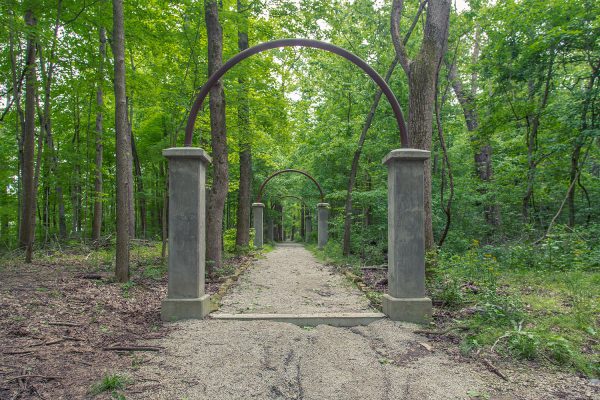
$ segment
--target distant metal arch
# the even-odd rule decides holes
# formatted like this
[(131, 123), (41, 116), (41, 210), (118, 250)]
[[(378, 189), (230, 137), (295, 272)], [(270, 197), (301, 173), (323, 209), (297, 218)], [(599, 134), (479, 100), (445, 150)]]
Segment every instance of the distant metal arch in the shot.
[(338, 55), (350, 61), (360, 68), (378, 85), (389, 101), (396, 118), (400, 134), (400, 138), (402, 147), (406, 148), (410, 147), (410, 143), (406, 125), (399, 103), (386, 81), (370, 66), (362, 59), (350, 52), (342, 48), (329, 43), (310, 39), (292, 38), (288, 38), (261, 43), (236, 54), (211, 75), (207, 81), (201, 88), (197, 97), (191, 108), (186, 127), (185, 134), (185, 147), (192, 147), (193, 132), (198, 113), (206, 97), (209, 93), (211, 88), (216, 85), (219, 80), (226, 72), (245, 59), (255, 54), (279, 47), (307, 47), (321, 49)]
[(280, 199), (287, 198), (291, 198), (299, 200), (307, 209), (310, 208), (304, 199), (298, 196), (290, 195), (278, 195), (272, 197)]
[(277, 171), (271, 175), (267, 178), (265, 180), (260, 186), (256, 202), (260, 204), (264, 188), (269, 181), (276, 176), (285, 173), (298, 173), (303, 175), (309, 178), (317, 187), (320, 193), (321, 204), (324, 202), (324, 193), (319, 183), (309, 174), (307, 172), (295, 169), (286, 169)]

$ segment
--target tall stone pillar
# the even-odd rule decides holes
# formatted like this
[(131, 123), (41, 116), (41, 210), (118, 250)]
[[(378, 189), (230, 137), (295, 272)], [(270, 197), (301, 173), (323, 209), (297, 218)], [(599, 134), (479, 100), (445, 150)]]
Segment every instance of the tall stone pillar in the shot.
[(305, 216), (305, 242), (310, 242), (310, 238), (312, 231), (312, 223), (311, 216), (307, 213)]
[(169, 167), (169, 206), (168, 225), (169, 229), (168, 252), (168, 291), (167, 298), (162, 302), (161, 313), (161, 318), (166, 321), (171, 321), (183, 319), (201, 319), (210, 312), (210, 304), (209, 295), (205, 294), (205, 212), (206, 208), (205, 191), (205, 174), (207, 165), (211, 162), (211, 158), (200, 148), (183, 147), (185, 148), (171, 148), (163, 150), (163, 155), (168, 159)]
[(328, 224), (329, 208), (328, 210), (329, 204), (327, 203), (317, 203), (318, 215), (318, 248), (321, 249), (327, 244), (328, 240)]
[(263, 248), (263, 213), (265, 205), (262, 203), (252, 203), (253, 213), (253, 217), (255, 233), (254, 244), (256, 248)]
[(393, 320), (422, 323), (426, 322), (431, 318), (432, 306), (431, 300), (425, 296), (425, 254), (424, 231), (424, 162), (430, 158), (430, 151), (414, 149), (398, 149), (390, 152), (383, 160), (388, 169), (388, 293), (384, 295), (382, 300), (383, 312)]

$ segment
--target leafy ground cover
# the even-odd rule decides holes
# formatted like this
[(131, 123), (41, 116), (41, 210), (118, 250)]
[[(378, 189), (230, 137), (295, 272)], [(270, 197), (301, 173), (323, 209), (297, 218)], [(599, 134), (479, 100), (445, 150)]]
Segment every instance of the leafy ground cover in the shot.
[[(596, 378), (600, 376), (600, 250), (591, 236), (594, 232), (584, 232), (580, 235), (558, 234), (548, 237), (538, 244), (510, 243), (494, 246), (473, 241), (467, 251), (458, 253), (442, 251), (428, 255), (428, 291), (434, 303), (434, 331), (436, 336), (458, 345), (464, 357), (478, 356), (493, 357), (499, 360), (520, 361), (571, 370), (581, 375)], [(341, 258), (339, 248), (334, 242), (321, 252), (312, 247), (320, 259), (325, 260), (362, 277), (363, 281), (368, 287), (367, 295), (375, 305), (387, 288), (387, 271), (384, 266), (368, 266), (354, 258)]]
[[(167, 294), (166, 263), (160, 257), (160, 243), (137, 241), (132, 249), (131, 280), (124, 284), (114, 283), (113, 278), (114, 253), (107, 248), (93, 249), (79, 244), (68, 247), (46, 249), (37, 253), (33, 264), (28, 265), (21, 262), (22, 256), (14, 252), (0, 257), (0, 368), (0, 398), (15, 399), (35, 398), (60, 399), (84, 398), (94, 395), (119, 398), (120, 389), (126, 386), (157, 384), (152, 382), (130, 382), (127, 371), (138, 367), (153, 357), (154, 351), (118, 351), (109, 349), (116, 347), (136, 347), (137, 341), (166, 336), (169, 330), (160, 320), (160, 302)], [(231, 257), (213, 279), (207, 280), (206, 289), (209, 294), (214, 294), (229, 271), (233, 271), (248, 257)]]

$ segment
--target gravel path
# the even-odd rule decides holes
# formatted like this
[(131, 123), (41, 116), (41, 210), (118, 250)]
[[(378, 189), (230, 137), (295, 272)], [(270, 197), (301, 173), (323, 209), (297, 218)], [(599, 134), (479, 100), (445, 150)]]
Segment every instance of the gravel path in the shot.
[(279, 245), (274, 251), (267, 253), (265, 258), (257, 261), (240, 279), (237, 285), (223, 299), (219, 312), (232, 314), (247, 313), (299, 314), (317, 313), (366, 312), (373, 312), (368, 301), (359, 290), (351, 286), (348, 281), (328, 267), (319, 263), (309, 251), (299, 244), (288, 243)]
[[(244, 400), (251, 399), (340, 400), (385, 400), (492, 399), (496, 400), (597, 399), (595, 390), (584, 380), (570, 375), (533, 371), (528, 366), (498, 365), (511, 381), (505, 382), (489, 371), (479, 361), (461, 357), (457, 345), (446, 342), (434, 342), (413, 332), (418, 326), (394, 322), (384, 319), (363, 327), (341, 328), (321, 325), (315, 328), (302, 328), (292, 324), (261, 321), (224, 321), (207, 319), (200, 321), (182, 321), (170, 324), (173, 329), (167, 338), (148, 341), (150, 345), (162, 346), (164, 350), (155, 354), (140, 354), (134, 367), (128, 372), (133, 382), (125, 393), (127, 399)], [(280, 246), (248, 271), (234, 290), (225, 297), (223, 310), (230, 312), (267, 312), (272, 313), (368, 310), (366, 298), (320, 264), (305, 250), (295, 246)]]

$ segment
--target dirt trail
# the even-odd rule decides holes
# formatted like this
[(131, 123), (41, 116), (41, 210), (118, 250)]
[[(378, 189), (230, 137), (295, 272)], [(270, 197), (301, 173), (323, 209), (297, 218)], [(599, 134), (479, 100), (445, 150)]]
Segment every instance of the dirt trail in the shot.
[[(445, 342), (433, 342), (413, 332), (418, 326), (381, 320), (364, 327), (338, 328), (321, 325), (315, 328), (304, 328), (286, 323), (259, 321), (244, 322), (211, 320), (183, 321), (171, 324), (172, 332), (167, 338), (147, 342), (165, 348), (157, 355), (143, 355), (138, 367), (130, 372), (134, 382), (125, 393), (128, 399), (244, 400), (249, 399), (355, 400), (376, 399), (386, 400), (489, 399), (501, 400), (518, 399), (597, 399), (597, 392), (585, 380), (565, 374), (555, 374), (507, 364), (499, 366), (511, 381), (505, 382), (488, 370), (478, 361), (461, 357), (456, 345)], [(296, 312), (369, 311), (368, 303), (364, 296), (327, 268), (321, 265), (303, 248), (289, 245), (279, 247), (254, 265), (241, 280), (238, 286), (224, 298), (222, 312), (258, 312), (281, 313)]]
[(219, 312), (234, 314), (243, 313), (273, 313), (277, 314), (294, 313), (298, 314), (350, 312), (373, 312), (368, 301), (359, 290), (351, 286), (345, 279), (330, 268), (319, 263), (309, 251), (299, 244), (288, 243), (279, 245), (274, 251), (267, 253), (265, 258), (257, 261), (241, 278), (233, 290), (224, 297)]

